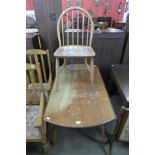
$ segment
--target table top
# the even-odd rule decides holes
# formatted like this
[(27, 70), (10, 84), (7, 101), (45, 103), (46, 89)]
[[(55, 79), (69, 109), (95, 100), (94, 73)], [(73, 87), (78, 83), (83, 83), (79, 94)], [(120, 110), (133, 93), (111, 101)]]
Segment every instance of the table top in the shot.
[(117, 65), (112, 65), (111, 68), (112, 73), (113, 77), (113, 78), (120, 93), (123, 98), (128, 105), (129, 101), (129, 65), (127, 64), (115, 64)]
[(94, 72), (94, 85), (93, 89), (91, 88), (90, 81), (90, 76), (88, 71), (85, 67), (84, 65), (67, 65), (67, 66), (60, 69), (59, 82), (59, 89), (60, 90), (56, 91), (56, 85), (55, 81), (51, 92), (49, 98), (45, 113), (44, 120), (52, 124), (58, 125), (59, 126), (75, 128), (91, 127), (100, 125), (108, 122), (116, 118), (113, 108), (103, 81), (100, 73), (98, 68), (95, 65)]

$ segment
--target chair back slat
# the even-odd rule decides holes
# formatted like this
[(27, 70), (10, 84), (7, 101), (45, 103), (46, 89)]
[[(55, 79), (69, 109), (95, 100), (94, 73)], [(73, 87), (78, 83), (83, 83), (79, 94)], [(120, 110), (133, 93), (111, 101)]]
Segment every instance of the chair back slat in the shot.
[(41, 73), (40, 64), (41, 63), (37, 63), (37, 70), (38, 78), (40, 86), (40, 91), (43, 91), (43, 82)]
[(82, 14), (82, 47), (84, 43), (83, 44), (84, 36), (84, 11)]
[(28, 54), (29, 61), (32, 65), (32, 57), (29, 55)]
[[(67, 31), (67, 45), (69, 45), (69, 32)], [(66, 20), (67, 25), (67, 29), (68, 31), (68, 11), (67, 14), (67, 22)]]
[(52, 73), (51, 64), (49, 52), (48, 48), (46, 51), (47, 57), (48, 62), (49, 72)]
[(63, 17), (61, 23), (62, 35), (62, 39), (63, 45), (64, 47), (64, 24)]
[(88, 39), (89, 35), (88, 37), (89, 29), (89, 20), (88, 18), (87, 25), (87, 33), (86, 42), (86, 46), (88, 46)]
[[(27, 55), (29, 59), (27, 60), (29, 60), (28, 63), (36, 63), (34, 64), (40, 63), (41, 69), (41, 75), (44, 82), (44, 83), (48, 83), (50, 86), (52, 83), (51, 84), (52, 80), (52, 70), (50, 58), (49, 52), (48, 48), (47, 50), (35, 49), (31, 49), (26, 51), (26, 55)], [(37, 77), (35, 83), (37, 83), (36, 81), (40, 80), (38, 78), (40, 77)], [(34, 72), (33, 70), (32, 72)], [(47, 72), (48, 71), (50, 72)]]
[(47, 82), (47, 77), (45, 69), (45, 65), (43, 57), (43, 55), (41, 55), (41, 63), (43, 71), (43, 73), (44, 81)]
[(79, 45), (79, 10), (77, 10), (77, 45)]
[(32, 89), (35, 97), (37, 94), (35, 84), (35, 75), (33, 71), (34, 70), (29, 70), (30, 80), (32, 84), (33, 89)]
[[(33, 64), (32, 58), (29, 54), (28, 59), (29, 57), (29, 63), (32, 64)], [(33, 77), (34, 77), (34, 70), (32, 70), (31, 73)], [(34, 78), (34, 83), (36, 83), (36, 79)]]
[[(26, 67), (26, 92), (27, 100), (27, 104), (34, 104), (38, 103), (40, 99), (40, 94), (42, 90), (43, 92), (43, 83), (41, 74), (40, 65), (38, 62), (36, 65), (32, 64), (28, 64), (27, 62)], [(40, 87), (39, 91), (35, 82), (34, 81), (34, 80), (36, 77), (37, 76), (39, 81)], [(31, 73), (34, 72), (34, 74)]]
[[(91, 46), (92, 42), (93, 33), (94, 29), (94, 24), (91, 16), (87, 11), (80, 7), (71, 7), (62, 12), (58, 19), (57, 26), (57, 32), (59, 44), (59, 46), (72, 45), (76, 45)], [(60, 26), (61, 24), (63, 25), (65, 24), (66, 26), (65, 25), (66, 30), (63, 29), (63, 31), (64, 32), (60, 31), (61, 26)], [(66, 43), (64, 40), (66, 38), (63, 38), (64, 36), (68, 37), (66, 39)], [(66, 35), (64, 34), (61, 35), (60, 32), (64, 33), (66, 32)], [(84, 44), (84, 38), (86, 38), (86, 42)], [(76, 40), (76, 42), (74, 38), (75, 36), (77, 37)], [(74, 20), (76, 20), (76, 24), (75, 26)], [(66, 20), (63, 20), (65, 16)], [(85, 23), (85, 22), (87, 18), (87, 23)], [(62, 24), (62, 22), (67, 22), (65, 23)], [(76, 17), (76, 18), (74, 17), (75, 15)], [(85, 34), (86, 31), (86, 36)], [(81, 33), (82, 35), (80, 35)], [(82, 36), (82, 38), (80, 37)], [(74, 35), (75, 34), (77, 35)], [(62, 35), (62, 38), (61, 37)]]
[(74, 45), (74, 31), (73, 33), (74, 25), (74, 11), (72, 9), (72, 45)]

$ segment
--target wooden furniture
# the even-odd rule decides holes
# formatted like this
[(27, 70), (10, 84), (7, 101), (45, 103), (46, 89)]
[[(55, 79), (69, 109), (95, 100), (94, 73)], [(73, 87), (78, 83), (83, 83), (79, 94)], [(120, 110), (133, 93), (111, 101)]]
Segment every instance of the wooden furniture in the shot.
[[(46, 122), (43, 121), (43, 116), (46, 102), (43, 89), (43, 83), (41, 74), (40, 65), (38, 62), (36, 65), (32, 64), (26, 64), (26, 141), (29, 142), (41, 142), (43, 145), (44, 150), (47, 155), (48, 153), (47, 143), (46, 132)], [(35, 76), (37, 75), (41, 89), (38, 90), (35, 81)], [(30, 89), (30, 84), (31, 84), (33, 89)]]
[[(58, 91), (58, 86), (59, 74), (60, 70), (59, 69), (59, 59), (62, 58), (64, 59), (64, 65), (66, 65), (66, 62), (67, 58), (84, 58), (84, 61), (86, 66), (89, 71), (90, 75), (91, 86), (93, 86), (93, 84), (94, 78), (93, 80), (94, 74), (94, 59), (95, 53), (92, 47), (91, 46), (93, 34), (94, 26), (92, 18), (88, 12), (82, 8), (78, 7), (71, 7), (63, 11), (59, 17), (57, 24), (57, 32), (59, 44), (59, 48), (55, 51), (54, 55), (56, 58), (56, 77), (57, 89)], [(72, 29), (74, 29), (74, 17), (77, 13), (77, 29), (79, 29), (79, 24), (80, 14), (82, 14), (82, 40), (80, 45), (79, 35), (79, 31), (77, 31), (76, 36), (76, 41), (74, 38), (74, 33), (72, 30), (72, 35), (69, 35), (69, 33), (67, 30), (67, 42), (65, 42), (64, 35), (64, 21), (66, 20), (67, 28), (68, 30), (69, 26), (68, 26), (70, 22), (71, 24)], [(87, 18), (88, 23), (87, 26), (87, 30), (86, 28), (87, 33), (86, 42), (84, 42), (84, 30), (85, 32), (84, 24), (84, 20), (86, 16)], [(88, 57), (90, 60), (90, 66), (87, 61)], [(71, 43), (70, 41), (70, 36), (72, 39)], [(61, 36), (62, 33), (62, 38)]]
[[(51, 63), (49, 54), (49, 50), (47, 49), (48, 50), (34, 49), (29, 49), (31, 50), (26, 50), (26, 55), (28, 60), (27, 61), (32, 64), (33, 63), (37, 64), (39, 62), (41, 65), (41, 75), (44, 83), (43, 84), (44, 91), (50, 92), (50, 91), (52, 87), (53, 82), (52, 78), (52, 74)], [(35, 82), (38, 86), (36, 79), (37, 80), (36, 78)]]
[(109, 150), (110, 154), (111, 155), (112, 151), (112, 146), (114, 141), (116, 140), (128, 142), (129, 140), (129, 106), (129, 65), (127, 64), (117, 64), (115, 65), (111, 65), (111, 72), (113, 80), (121, 97), (123, 101), (122, 106), (120, 110), (120, 116), (117, 122), (116, 129), (115, 127), (114, 135), (113, 135)]
[(111, 65), (111, 69), (112, 77), (120, 94), (123, 100), (123, 104), (125, 107), (129, 107), (129, 64), (114, 64), (116, 65)]
[(34, 33), (34, 34), (29, 33), (26, 33), (26, 49), (30, 49), (34, 48), (33, 41), (33, 37), (34, 37), (38, 34)]
[(55, 125), (60, 126), (74, 128), (78, 128), (91, 127), (101, 125), (115, 119), (115, 114), (110, 100), (103, 81), (98, 68), (95, 65), (94, 70), (94, 89), (92, 90), (90, 85), (89, 83), (88, 74), (88, 70), (86, 69), (84, 64), (78, 64), (80, 65), (74, 64), (76, 65), (68, 65), (60, 67), (61, 73), (60, 71), (59, 86), (59, 90), (57, 93), (56, 82), (54, 82), (53, 88), (51, 92), (46, 110), (44, 119), (48, 122)]
[(107, 22), (108, 23), (108, 27), (112, 26), (111, 25), (111, 23), (112, 17), (98, 17), (97, 20), (99, 22)]
[(125, 28), (126, 22), (115, 20), (113, 20), (113, 24), (112, 25), (113, 27), (118, 29), (125, 30)]

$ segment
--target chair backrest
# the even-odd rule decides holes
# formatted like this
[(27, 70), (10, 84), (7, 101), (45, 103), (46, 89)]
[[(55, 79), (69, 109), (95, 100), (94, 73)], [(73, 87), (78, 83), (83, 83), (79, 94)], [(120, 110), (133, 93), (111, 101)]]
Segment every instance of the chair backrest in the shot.
[[(59, 44), (59, 46), (72, 45), (78, 45), (87, 46), (91, 46), (93, 34), (94, 28), (94, 24), (91, 16), (87, 11), (82, 8), (78, 7), (71, 7), (62, 12), (58, 19), (57, 24), (57, 32)], [(67, 35), (67, 40), (65, 44), (65, 41), (64, 32), (66, 31)], [(64, 30), (64, 24), (66, 21), (66, 30)], [(84, 34), (86, 34), (86, 39), (84, 42)], [(79, 36), (79, 34), (82, 35), (82, 40)], [(76, 35), (76, 40), (74, 39), (75, 37)], [(71, 28), (71, 29), (68, 28), (72, 27)], [(62, 38), (61, 36), (62, 34)]]
[[(47, 49), (48, 50), (36, 49), (31, 49), (26, 51), (27, 59), (28, 59), (27, 62), (31, 64), (35, 62), (36, 65), (39, 62), (41, 65), (41, 72), (42, 78), (44, 82), (44, 83), (48, 83), (49, 87), (51, 87), (52, 81), (52, 74), (51, 63), (50, 59), (49, 50)], [(49, 75), (48, 77), (48, 72), (46, 71), (49, 71)]]
[[(40, 65), (38, 62), (35, 66), (35, 64), (30, 64), (26, 63), (26, 103), (29, 104), (35, 104), (39, 103), (40, 99), (40, 95), (43, 90), (43, 83), (41, 74)], [(38, 85), (36, 84), (36, 80), (38, 80), (40, 85), (40, 87), (38, 90)]]

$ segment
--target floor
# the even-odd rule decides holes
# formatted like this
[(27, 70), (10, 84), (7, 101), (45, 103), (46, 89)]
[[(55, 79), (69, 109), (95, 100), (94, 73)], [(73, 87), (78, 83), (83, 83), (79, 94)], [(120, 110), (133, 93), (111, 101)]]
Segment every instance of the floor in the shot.
[[(54, 155), (108, 155), (109, 151), (109, 145), (108, 143), (104, 143), (103, 140), (99, 126), (94, 128), (78, 129), (60, 128), (56, 139), (55, 145), (53, 145), (49, 144), (49, 154)], [(112, 155), (128, 155), (129, 153), (129, 147), (128, 143), (120, 142), (115, 142), (113, 146), (112, 153)], [(42, 145), (38, 143), (27, 143), (26, 146), (27, 151), (27, 155), (43, 155), (44, 153), (42, 147)], [(116, 115), (119, 116), (119, 108), (121, 101), (121, 99), (117, 96), (112, 96), (111, 99)], [(116, 124), (116, 120), (115, 120), (105, 124), (105, 129), (108, 134), (108, 135), (112, 135), (114, 128)], [(48, 125), (48, 134), (50, 130), (53, 127)]]

